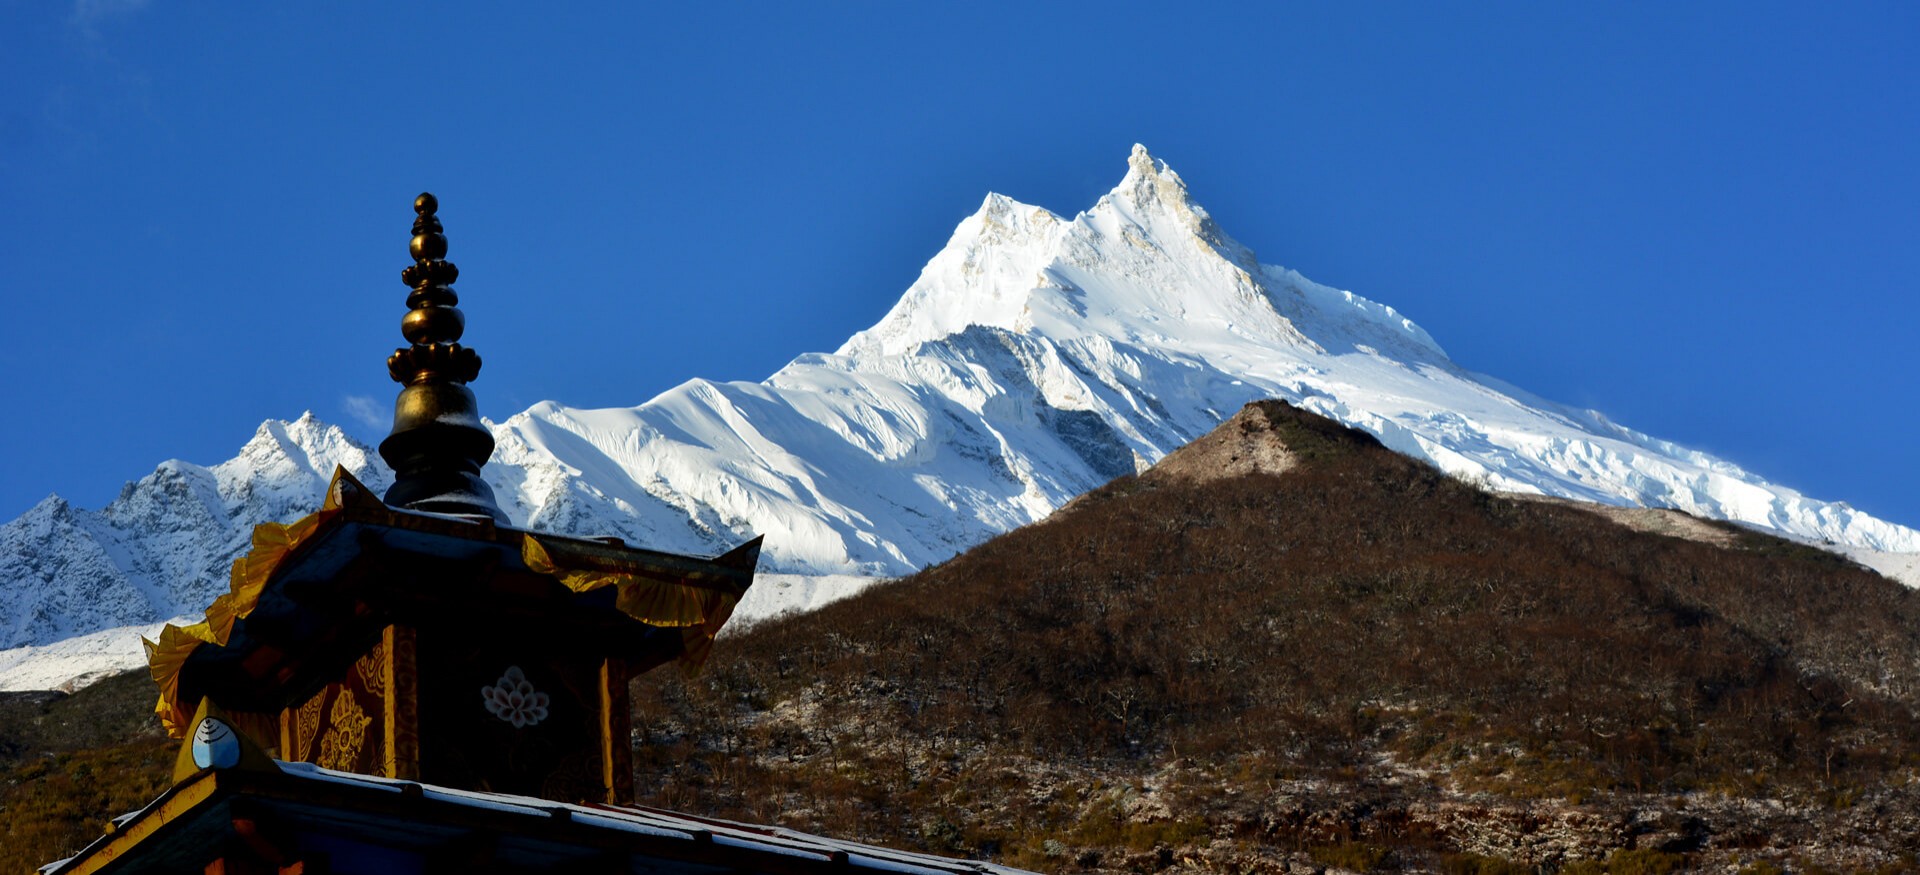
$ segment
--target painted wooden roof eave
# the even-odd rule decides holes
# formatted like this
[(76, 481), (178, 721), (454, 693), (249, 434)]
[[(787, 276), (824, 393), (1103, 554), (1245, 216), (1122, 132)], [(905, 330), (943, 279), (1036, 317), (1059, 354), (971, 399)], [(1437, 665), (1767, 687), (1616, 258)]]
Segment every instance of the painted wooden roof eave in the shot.
[(115, 875), (199, 869), (206, 861), (193, 861), (234, 833), (237, 820), (284, 835), (302, 835), (307, 843), (348, 842), (407, 855), (433, 856), (449, 849), (484, 845), (490, 858), (514, 866), (541, 867), (584, 864), (625, 872), (637, 865), (665, 873), (762, 872), (795, 875), (881, 871), (890, 875), (1021, 875), (1019, 870), (980, 861), (945, 858), (820, 837), (783, 828), (745, 824), (639, 806), (564, 804), (528, 797), (454, 790), (425, 784), (333, 771), (302, 763), (275, 763), (275, 770), (206, 770), (182, 781), (75, 856), (42, 868), (41, 875)]

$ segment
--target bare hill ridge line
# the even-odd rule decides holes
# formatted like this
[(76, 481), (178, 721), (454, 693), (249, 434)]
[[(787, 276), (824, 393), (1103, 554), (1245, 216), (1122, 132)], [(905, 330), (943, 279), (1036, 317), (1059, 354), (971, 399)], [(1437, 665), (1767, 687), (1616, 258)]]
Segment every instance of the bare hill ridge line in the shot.
[[(1665, 871), (1766, 865), (1861, 870), (1900, 865), (1919, 850), (1920, 595), (1825, 552), (1729, 526), (1725, 546), (1635, 531), (1585, 509), (1491, 495), (1386, 449), (1370, 436), (1277, 401), (1253, 405), (1159, 469), (1119, 479), (1078, 499), (1072, 510), (994, 539), (946, 563), (807, 615), (774, 621), (731, 640), (702, 678), (649, 677), (637, 697), (642, 782), (656, 802), (953, 853), (975, 853), (1046, 871)], [(1252, 458), (1293, 460), (1283, 472), (1196, 477)]]

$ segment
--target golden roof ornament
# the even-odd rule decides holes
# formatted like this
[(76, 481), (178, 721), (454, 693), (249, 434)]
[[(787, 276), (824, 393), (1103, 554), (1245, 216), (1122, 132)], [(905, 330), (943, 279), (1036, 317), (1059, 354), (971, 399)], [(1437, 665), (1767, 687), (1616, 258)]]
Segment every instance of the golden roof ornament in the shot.
[(490, 520), (500, 525), (508, 522), (479, 473), (494, 448), (493, 437), (478, 417), (476, 396), (464, 385), (477, 377), (481, 362), (476, 352), (459, 344), (465, 321), (452, 285), (458, 276), (458, 267), (445, 259), (448, 243), (437, 215), (438, 201), (430, 192), (417, 197), (410, 250), (415, 263), (404, 269), (401, 280), (413, 290), (406, 300), (410, 309), (402, 321), (402, 335), (411, 345), (398, 349), (387, 359), (390, 376), (404, 386), (397, 399), (392, 433), (380, 444), (380, 453), (397, 476), (384, 501), (392, 507)]

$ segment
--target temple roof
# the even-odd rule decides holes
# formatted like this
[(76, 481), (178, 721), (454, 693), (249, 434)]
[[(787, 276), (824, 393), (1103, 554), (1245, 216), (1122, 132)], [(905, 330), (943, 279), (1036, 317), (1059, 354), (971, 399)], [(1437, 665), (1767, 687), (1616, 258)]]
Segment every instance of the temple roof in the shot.
[[(635, 805), (567, 804), (522, 796), (464, 791), (277, 761), (265, 768), (207, 769), (179, 783), (140, 811), (116, 819), (110, 832), (73, 857), (41, 867), (41, 875), (78, 875), (111, 870), (116, 873), (199, 871), (206, 851), (240, 829), (261, 837), (254, 845), (269, 855), (276, 846), (326, 850), (339, 871), (355, 871), (372, 861), (402, 872), (447, 863), (543, 871), (577, 864), (595, 871), (678, 873), (750, 872), (805, 873), (885, 872), (912, 875), (1021, 875), (1024, 871), (981, 861), (952, 859), (827, 838), (778, 827), (746, 824)], [(124, 854), (137, 844), (141, 853)]]
[(199, 698), (212, 694), (226, 709), (270, 712), (297, 701), (346, 669), (386, 623), (453, 624), (531, 639), (552, 638), (551, 647), (581, 649), (629, 660), (636, 673), (676, 658), (698, 664), (752, 580), (760, 545), (757, 538), (718, 558), (690, 557), (633, 547), (612, 539), (584, 539), (513, 529), (479, 518), (403, 510), (387, 506), (344, 471), (337, 471), (322, 511), (294, 523), (258, 526), (253, 550), (235, 566), (230, 592), (215, 600), (202, 623), (165, 629), (148, 656), (162, 694), (156, 710), (177, 738)]

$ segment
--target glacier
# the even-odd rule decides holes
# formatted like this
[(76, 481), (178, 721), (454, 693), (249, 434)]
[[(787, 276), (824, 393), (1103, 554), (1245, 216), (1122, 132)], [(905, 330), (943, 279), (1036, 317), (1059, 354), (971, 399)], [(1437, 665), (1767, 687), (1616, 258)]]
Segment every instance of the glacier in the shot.
[[(737, 614), (745, 621), (842, 597), (870, 583), (943, 561), (988, 537), (1041, 519), (1081, 492), (1146, 466), (1211, 429), (1250, 401), (1276, 397), (1373, 433), (1388, 446), (1491, 489), (1611, 504), (1670, 508), (1832, 546), (1913, 583), (1920, 563), (1886, 554), (1920, 554), (1920, 532), (1766, 481), (1724, 460), (1625, 428), (1594, 411), (1568, 408), (1455, 364), (1427, 332), (1391, 307), (1266, 264), (1216, 225), (1171, 167), (1136, 145), (1119, 186), (1072, 219), (991, 193), (880, 321), (831, 352), (803, 354), (762, 382), (687, 381), (634, 408), (578, 409), (546, 401), (491, 426), (498, 446), (484, 474), (516, 526), (582, 535), (610, 535), (655, 549), (712, 555), (764, 533), (763, 579)], [(235, 458), (209, 468), (169, 460), (96, 512), (51, 497), (0, 528), (0, 648), (35, 648), (0, 654), (0, 689), (46, 684), (75, 648), (52, 643), (198, 611), (226, 586), (227, 568), (257, 523), (312, 513), (335, 464), (379, 490), (392, 481), (375, 452), (310, 415), (265, 423)]]

